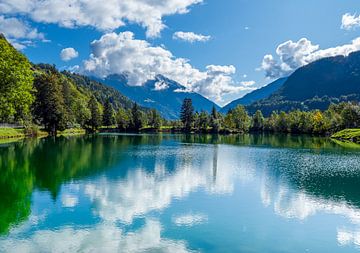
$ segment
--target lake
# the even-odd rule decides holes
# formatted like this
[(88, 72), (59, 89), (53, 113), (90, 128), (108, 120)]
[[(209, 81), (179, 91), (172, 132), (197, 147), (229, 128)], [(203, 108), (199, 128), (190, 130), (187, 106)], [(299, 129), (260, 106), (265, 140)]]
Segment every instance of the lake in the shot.
[(52, 139), (33, 139), (0, 145), (0, 252), (260, 252), (360, 252), (360, 150), (350, 145), (341, 145), (329, 139), (301, 136), (249, 135), (238, 136), (184, 135), (124, 135), (110, 134)]

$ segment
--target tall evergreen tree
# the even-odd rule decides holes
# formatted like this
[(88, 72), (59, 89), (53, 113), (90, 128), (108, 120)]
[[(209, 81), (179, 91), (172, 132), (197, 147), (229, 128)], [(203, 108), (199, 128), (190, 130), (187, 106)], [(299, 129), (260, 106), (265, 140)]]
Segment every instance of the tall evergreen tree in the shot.
[(106, 126), (112, 126), (116, 123), (115, 116), (115, 112), (111, 103), (110, 99), (107, 99), (104, 106), (103, 119), (103, 125)]
[(182, 105), (180, 114), (180, 118), (184, 126), (185, 133), (186, 132), (190, 132), (194, 121), (194, 109), (192, 104), (192, 100), (188, 98), (185, 98)]
[(91, 131), (95, 132), (101, 125), (102, 119), (101, 113), (98, 102), (97, 101), (94, 95), (90, 98), (88, 105), (89, 108), (91, 113), (91, 116), (88, 122), (88, 127)]
[(196, 111), (193, 116), (193, 125), (194, 129), (198, 131), (199, 129), (200, 131), (200, 113), (197, 111)]
[(143, 127), (143, 123), (142, 114), (139, 107), (137, 103), (134, 103), (134, 104), (131, 110), (131, 128), (136, 131), (138, 131)]
[(159, 130), (161, 128), (162, 124), (162, 120), (160, 114), (154, 109), (153, 108), (150, 112), (149, 119), (149, 125), (155, 129)]
[(220, 118), (220, 116), (215, 107), (214, 105), (212, 108), (210, 119), (210, 126), (212, 130), (210, 130), (214, 133), (218, 133), (221, 127)]
[(34, 83), (37, 91), (36, 96), (35, 107), (34, 112), (35, 116), (45, 128), (48, 133), (53, 136), (56, 136), (58, 130), (62, 131), (66, 129), (67, 125), (67, 119), (68, 117), (64, 99), (62, 92), (62, 87), (58, 76), (53, 73), (48, 74), (42, 74), (37, 76)]
[(209, 116), (207, 112), (205, 111), (201, 111), (200, 115), (199, 116), (199, 127), (203, 132), (207, 131), (207, 130), (209, 123)]

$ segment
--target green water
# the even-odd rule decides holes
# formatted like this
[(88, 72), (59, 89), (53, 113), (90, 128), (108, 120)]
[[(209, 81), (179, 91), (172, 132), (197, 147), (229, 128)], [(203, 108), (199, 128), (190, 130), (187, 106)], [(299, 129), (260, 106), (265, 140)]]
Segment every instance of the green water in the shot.
[(353, 145), (335, 143), (329, 139), (298, 136), (195, 136), (173, 135), (115, 135), (107, 135), (21, 141), (14, 143), (0, 144), (0, 252), (260, 252), (360, 252), (360, 149)]

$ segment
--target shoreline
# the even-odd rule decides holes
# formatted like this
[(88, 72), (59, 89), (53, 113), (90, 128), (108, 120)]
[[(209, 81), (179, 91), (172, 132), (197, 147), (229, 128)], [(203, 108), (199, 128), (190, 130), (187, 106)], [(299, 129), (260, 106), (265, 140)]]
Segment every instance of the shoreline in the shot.
[[(269, 132), (252, 132), (246, 133), (228, 130), (224, 129), (224, 130), (217, 133), (214, 133), (210, 131), (191, 131), (190, 133), (186, 133), (177, 128), (173, 129), (166, 127), (164, 129), (156, 130), (158, 129), (146, 128), (142, 129), (139, 131), (121, 131), (117, 128), (104, 128), (100, 129), (97, 133), (101, 134), (112, 133), (126, 133), (133, 134), (131, 133), (144, 134), (160, 134), (164, 133), (171, 134), (190, 134), (188, 135), (209, 134), (227, 135), (238, 134), (270, 134)], [(40, 130), (38, 132), (31, 134), (26, 134), (24, 129), (18, 128), (0, 128), (0, 143), (6, 143), (25, 139), (30, 138), (43, 138), (49, 136), (47, 132)], [(360, 145), (360, 129), (345, 129), (330, 136), (326, 135), (316, 135), (316, 137), (329, 137), (337, 142)], [(84, 135), (88, 134), (85, 129), (73, 128), (75, 129), (68, 129), (58, 133), (57, 137), (65, 136), (69, 136)], [(273, 134), (299, 135), (296, 133), (276, 133), (270, 133)]]
[(332, 135), (331, 138), (342, 142), (349, 143), (360, 144), (360, 129), (345, 129), (343, 130), (338, 132)]
[[(25, 129), (21, 128), (15, 129), (17, 128), (0, 128), (0, 143), (4, 143), (8, 140), (20, 140), (28, 138), (40, 138), (47, 137), (49, 136), (47, 132), (40, 130), (35, 133), (29, 134), (25, 134)], [(67, 130), (59, 132), (56, 137), (64, 136), (83, 135), (87, 134), (85, 133), (87, 132), (83, 129), (67, 129)]]

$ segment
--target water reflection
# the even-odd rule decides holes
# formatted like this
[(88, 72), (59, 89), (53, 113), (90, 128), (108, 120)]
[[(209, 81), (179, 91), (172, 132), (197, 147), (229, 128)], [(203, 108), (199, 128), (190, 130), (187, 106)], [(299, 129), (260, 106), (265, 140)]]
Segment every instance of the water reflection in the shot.
[[(227, 206), (215, 212), (227, 214), (236, 203), (237, 188), (246, 190), (253, 200), (259, 199), (264, 209), (252, 214), (251, 218), (255, 220), (269, 208), (273, 209), (273, 214), (283, 219), (303, 221), (320, 214), (333, 215), (346, 218), (346, 222), (339, 222), (336, 238), (325, 238), (337, 241), (339, 245), (360, 245), (360, 161), (359, 152), (342, 147), (324, 138), (312, 138), (300, 136), (288, 136), (246, 135), (242, 136), (180, 135), (108, 135), (102, 136), (24, 141), (0, 147), (0, 193), (2, 197), (0, 208), (0, 251), (11, 252), (64, 252), (71, 251), (92, 252), (141, 252), (150, 250), (158, 252), (184, 252), (205, 249), (189, 240), (163, 236), (173, 227), (184, 228), (212, 225), (213, 206), (202, 206), (202, 211), (194, 211), (193, 195), (199, 194), (199, 200), (210, 198), (214, 200), (228, 199)], [(187, 206), (180, 213), (174, 207), (177, 202)], [(166, 212), (170, 212), (170, 219), (166, 219)]]

